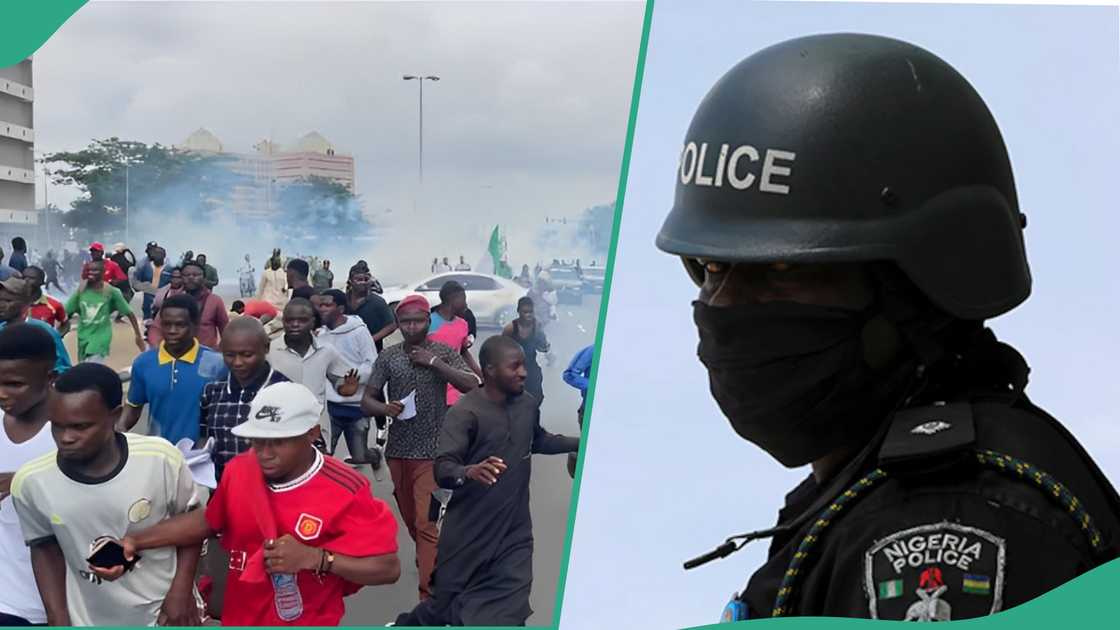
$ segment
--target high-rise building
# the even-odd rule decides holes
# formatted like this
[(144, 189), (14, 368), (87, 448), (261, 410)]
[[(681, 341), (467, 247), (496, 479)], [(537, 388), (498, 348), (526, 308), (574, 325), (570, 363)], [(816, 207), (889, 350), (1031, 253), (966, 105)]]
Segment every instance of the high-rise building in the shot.
[(12, 236), (19, 235), (32, 239), (39, 222), (35, 206), (35, 181), (32, 59), (28, 58), (16, 65), (0, 68), (0, 233), (5, 254), (10, 254), (8, 242)]
[(274, 197), (282, 186), (312, 177), (321, 177), (338, 183), (355, 193), (354, 157), (337, 153), (333, 145), (315, 130), (303, 136), (292, 148), (280, 147), (269, 140), (262, 140), (253, 147), (254, 153), (229, 152), (218, 138), (208, 130), (201, 128), (190, 135), (178, 148), (195, 152), (229, 158), (229, 169), (248, 178), (248, 183), (235, 187), (230, 200), (230, 208), (237, 215), (249, 218), (266, 218), (272, 214)]

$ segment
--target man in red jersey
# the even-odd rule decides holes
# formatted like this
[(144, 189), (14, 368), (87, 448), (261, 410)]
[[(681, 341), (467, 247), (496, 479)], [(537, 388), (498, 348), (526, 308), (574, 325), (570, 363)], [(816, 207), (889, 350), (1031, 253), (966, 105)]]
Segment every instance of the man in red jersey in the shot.
[(127, 281), (128, 277), (116, 262), (108, 258), (104, 257), (105, 250), (103, 244), (99, 242), (92, 242), (89, 249), (91, 261), (83, 264), (81, 275), (83, 280), (88, 279), (88, 271), (91, 264), (96, 261), (100, 261), (104, 263), (104, 273), (103, 278), (106, 283), (115, 286)]
[[(319, 420), (322, 407), (310, 390), (299, 384), (284, 381), (262, 389), (252, 401), (247, 421), (233, 429), (234, 434), (251, 440), (252, 449), (230, 460), (208, 508), (171, 519), (121, 541), (127, 559), (146, 549), (198, 543), (217, 534), (231, 558), (224, 601), (238, 604), (225, 606), (221, 623), (231, 626), (338, 625), (345, 611), (343, 599), (365, 585), (393, 584), (399, 577), (396, 520), (385, 503), (373, 497), (368, 480), (343, 463), (318, 451), (312, 444), (320, 435)], [(123, 567), (97, 572), (104, 579), (115, 579), (123, 573)]]

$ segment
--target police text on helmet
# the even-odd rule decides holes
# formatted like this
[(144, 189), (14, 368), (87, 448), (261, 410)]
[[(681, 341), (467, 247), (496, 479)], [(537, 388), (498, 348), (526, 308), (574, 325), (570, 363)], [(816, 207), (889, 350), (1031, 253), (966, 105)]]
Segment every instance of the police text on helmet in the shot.
[[(774, 182), (774, 176), (784, 177), (792, 174), (791, 166), (777, 164), (778, 160), (792, 162), (795, 158), (795, 152), (767, 148), (763, 154), (752, 145), (743, 145), (733, 148), (727, 144), (720, 145), (713, 173), (705, 174), (713, 160), (709, 153), (709, 144), (689, 141), (685, 146), (681, 155), (679, 174), (681, 183), (688, 185), (722, 187), (725, 182), (733, 188), (739, 190), (749, 189), (757, 179), (759, 183), (758, 189), (763, 193), (788, 194), (790, 189), (788, 185)], [(750, 163), (757, 163), (761, 158), (763, 162), (760, 176), (756, 177)]]

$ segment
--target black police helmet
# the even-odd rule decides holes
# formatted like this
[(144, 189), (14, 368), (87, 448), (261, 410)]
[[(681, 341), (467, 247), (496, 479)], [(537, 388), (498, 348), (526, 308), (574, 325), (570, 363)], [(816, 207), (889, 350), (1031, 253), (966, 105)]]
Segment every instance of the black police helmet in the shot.
[(1020, 214), (1008, 155), (995, 121), (979, 95), (959, 73), (932, 53), (898, 40), (862, 34), (828, 34), (795, 39), (765, 49), (740, 62), (717, 82), (701, 103), (688, 130), (677, 176), (675, 203), (656, 240), (659, 249), (682, 256), (697, 279), (694, 258), (734, 262), (894, 262), (934, 304), (961, 319), (985, 319), (1009, 311), (1029, 296), (1031, 281), (1022, 235), (1026, 217)]

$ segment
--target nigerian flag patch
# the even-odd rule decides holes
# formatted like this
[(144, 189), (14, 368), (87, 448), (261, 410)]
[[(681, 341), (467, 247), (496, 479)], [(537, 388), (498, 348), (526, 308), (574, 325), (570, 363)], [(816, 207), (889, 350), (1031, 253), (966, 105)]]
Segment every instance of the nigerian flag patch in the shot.
[(881, 599), (887, 599), (901, 596), (903, 588), (903, 580), (899, 579), (894, 580), (884, 581), (878, 584), (878, 597)]
[(962, 591), (965, 593), (981, 595), (988, 595), (990, 592), (990, 581), (989, 577), (984, 575), (964, 574), (963, 579)]

